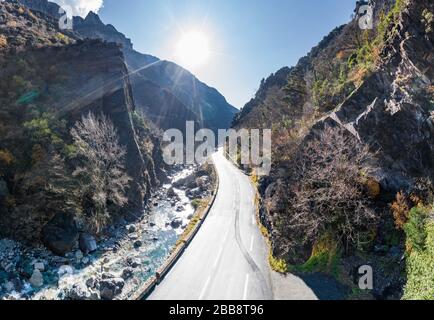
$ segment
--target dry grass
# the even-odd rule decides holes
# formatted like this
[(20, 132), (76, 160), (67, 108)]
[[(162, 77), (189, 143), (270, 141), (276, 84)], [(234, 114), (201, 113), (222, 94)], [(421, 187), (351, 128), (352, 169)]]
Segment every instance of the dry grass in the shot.
[(409, 202), (407, 198), (403, 192), (399, 192), (396, 196), (396, 200), (392, 203), (391, 208), (394, 217), (395, 223), (396, 228), (402, 230), (404, 226), (408, 221), (409, 217), (409, 210), (410, 212)]
[(6, 149), (0, 149), (0, 164), (6, 165), (7, 166), (11, 165), (14, 161), (14, 158), (10, 151)]
[(5, 35), (0, 35), (0, 48), (2, 48), (7, 47), (8, 43), (7, 39)]
[(12, 28), (16, 28), (18, 25), (16, 21), (8, 21), (6, 24), (6, 26)]

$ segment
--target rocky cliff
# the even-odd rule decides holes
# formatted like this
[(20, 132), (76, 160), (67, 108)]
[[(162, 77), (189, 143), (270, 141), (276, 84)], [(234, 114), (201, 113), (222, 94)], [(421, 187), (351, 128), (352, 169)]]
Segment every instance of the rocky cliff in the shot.
[(118, 44), (103, 42), (99, 40), (81, 40), (73, 33), (64, 32), (58, 29), (57, 21), (43, 13), (32, 11), (14, 1), (0, 3), (0, 115), (0, 235), (39, 244), (42, 227), (54, 217), (66, 213), (78, 217), (88, 210), (89, 199), (66, 200), (73, 192), (68, 187), (79, 180), (74, 178), (73, 170), (81, 160), (76, 155), (76, 146), (71, 136), (71, 129), (86, 114), (103, 115), (112, 122), (121, 146), (125, 148), (125, 163), (122, 167), (129, 179), (125, 188), (126, 203), (112, 217), (133, 215), (143, 209), (145, 197), (157, 182), (153, 160), (159, 153), (158, 138), (153, 135), (151, 130), (145, 128), (146, 121), (141, 120), (139, 129), (130, 80), (122, 51)]

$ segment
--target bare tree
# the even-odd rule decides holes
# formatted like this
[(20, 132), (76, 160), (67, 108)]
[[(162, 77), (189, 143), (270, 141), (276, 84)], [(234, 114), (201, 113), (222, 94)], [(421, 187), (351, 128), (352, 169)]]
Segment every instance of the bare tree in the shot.
[(377, 220), (375, 213), (371, 206), (371, 200), (366, 189), (366, 180), (372, 170), (372, 155), (367, 146), (361, 143), (352, 135), (339, 129), (325, 128), (319, 137), (307, 143), (295, 158), (289, 188), (285, 190), (286, 196), (287, 213), (279, 218), (279, 228), (283, 236), (288, 239), (286, 252), (292, 251), (291, 246), (303, 245), (309, 243), (313, 243), (325, 234), (332, 234), (347, 245), (357, 243), (363, 233), (371, 231)]
[(77, 155), (80, 157), (82, 164), (74, 171), (73, 176), (79, 178), (85, 205), (85, 213), (93, 231), (98, 232), (110, 219), (110, 209), (123, 207), (127, 202), (126, 193), (126, 189), (131, 179), (126, 173), (125, 166), (126, 147), (120, 145), (118, 134), (113, 124), (106, 116), (102, 115), (97, 117), (90, 112), (87, 116), (83, 116), (81, 121), (77, 122), (75, 126), (71, 131), (77, 151)]

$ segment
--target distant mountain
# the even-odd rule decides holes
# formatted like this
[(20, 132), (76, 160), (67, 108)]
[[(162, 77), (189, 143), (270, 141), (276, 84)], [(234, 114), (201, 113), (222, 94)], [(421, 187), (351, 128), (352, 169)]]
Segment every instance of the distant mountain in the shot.
[[(137, 108), (142, 111), (150, 120), (162, 129), (173, 128), (184, 129), (186, 120), (193, 121), (201, 128), (217, 129), (230, 127), (233, 117), (239, 111), (228, 103), (224, 97), (215, 89), (208, 86), (199, 80), (188, 71), (172, 62), (160, 60), (153, 56), (140, 53), (134, 50), (132, 42), (123, 34), (117, 31), (115, 27), (109, 24), (104, 24), (96, 13), (91, 12), (84, 18), (74, 16), (73, 23), (74, 32), (83, 38), (99, 39), (120, 44), (124, 53), (126, 63), (130, 72), (134, 98)], [(23, 4), (34, 10), (42, 11), (58, 19), (59, 6), (46, 0), (18, 0)]]

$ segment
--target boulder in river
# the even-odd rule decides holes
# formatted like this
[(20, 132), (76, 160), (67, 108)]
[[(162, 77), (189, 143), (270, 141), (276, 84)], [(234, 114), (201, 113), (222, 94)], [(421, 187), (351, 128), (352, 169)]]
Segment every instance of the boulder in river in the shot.
[(71, 251), (76, 244), (79, 236), (75, 219), (74, 214), (62, 212), (57, 214), (43, 227), (42, 232), (42, 240), (46, 247), (56, 254), (62, 256)]
[(96, 288), (97, 284), (97, 280), (93, 277), (91, 277), (87, 279), (85, 283), (86, 285), (89, 289), (93, 289)]
[(133, 277), (134, 272), (132, 268), (128, 268), (124, 269), (122, 273), (122, 277), (125, 281)]
[(141, 261), (137, 259), (134, 259), (130, 257), (128, 258), (127, 259), (127, 264), (133, 268), (134, 269), (138, 268), (141, 264)]
[(67, 276), (74, 274), (74, 268), (69, 265), (62, 265), (58, 270), (58, 276), (61, 277), (65, 275), (69, 275)]
[(80, 249), (83, 253), (87, 254), (91, 253), (97, 250), (98, 248), (98, 246), (95, 237), (94, 237), (91, 235), (84, 233), (82, 233), (81, 235), (80, 233), (79, 244)]
[(128, 225), (127, 228), (128, 233), (135, 233), (136, 231), (136, 227), (133, 225)]
[(143, 244), (142, 241), (138, 240), (134, 242), (134, 248), (138, 249), (138, 248), (142, 247)]
[(44, 282), (42, 273), (37, 269), (35, 269), (30, 279), (29, 278), (29, 282), (33, 287), (38, 288), (43, 286)]
[(79, 284), (75, 284), (70, 288), (66, 290), (65, 291), (65, 298), (71, 300), (81, 301), (86, 300), (99, 300), (100, 298), (99, 294), (96, 292), (86, 287), (86, 285), (81, 284), (77, 283)]
[(81, 250), (77, 250), (79, 251), (76, 251), (75, 255), (75, 259), (78, 261), (81, 261), (82, 260), (84, 256), (82, 251)]
[(170, 224), (173, 229), (177, 229), (181, 227), (182, 225), (182, 219), (178, 218), (176, 218), (170, 223), (172, 224)]
[(167, 193), (167, 197), (170, 199), (179, 199), (179, 197), (174, 190), (174, 188), (172, 187), (168, 189)]
[(44, 271), (45, 270), (45, 266), (43, 262), (38, 262), (34, 264), (34, 269), (36, 269), (40, 271)]
[(10, 282), (6, 282), (4, 285), (4, 289), (5, 288), (7, 292), (11, 292), (15, 290), (15, 287), (13, 282), (9, 281)]
[(197, 177), (193, 174), (185, 178), (179, 180), (174, 183), (173, 185), (175, 188), (186, 189), (192, 189), (197, 187), (196, 178)]
[(107, 300), (112, 300), (118, 295), (122, 292), (123, 288), (124, 288), (125, 282), (122, 278), (113, 278), (111, 279), (107, 279), (100, 281), (99, 286), (100, 284), (100, 295), (102, 299)]

